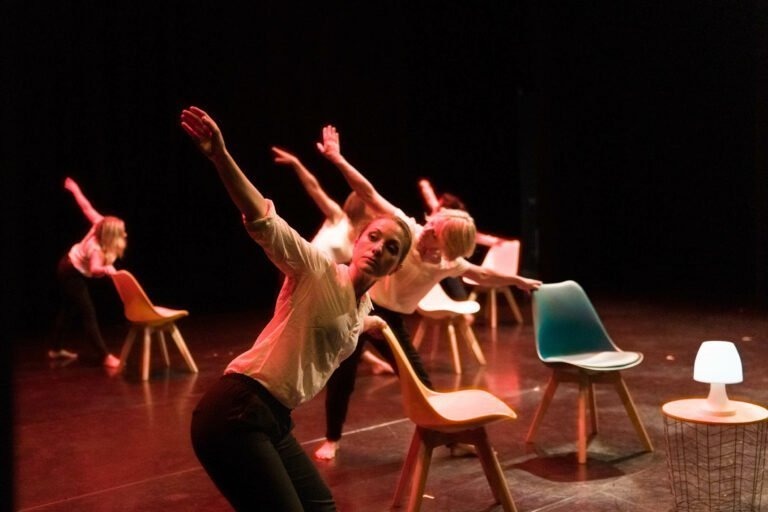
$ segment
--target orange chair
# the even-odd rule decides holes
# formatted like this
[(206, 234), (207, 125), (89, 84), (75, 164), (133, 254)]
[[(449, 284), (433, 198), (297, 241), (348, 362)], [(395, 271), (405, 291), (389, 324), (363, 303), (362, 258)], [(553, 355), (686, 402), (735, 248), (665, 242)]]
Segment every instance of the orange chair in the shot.
[[(501, 274), (508, 275), (517, 275), (519, 270), (519, 264), (521, 245), (519, 240), (506, 240), (490, 247), (481, 264), (482, 267), (489, 268)], [(487, 293), (485, 313), (489, 320), (492, 328), (497, 328), (498, 322), (497, 293), (502, 293), (506, 299), (517, 323), (523, 324), (523, 317), (509, 286), (497, 287), (485, 287), (466, 277), (462, 281), (474, 287), (469, 296), (469, 300), (475, 300), (480, 293)]]
[(387, 326), (382, 332), (394, 355), (399, 371), (399, 379), (405, 413), (416, 426), (407, 456), (402, 469), (393, 500), (393, 507), (400, 507), (407, 485), (411, 482), (408, 511), (419, 511), (433, 451), (438, 446), (460, 442), (474, 445), (486, 477), (496, 500), (506, 512), (515, 512), (516, 508), (497, 456), (487, 437), (486, 425), (498, 421), (516, 419), (516, 413), (493, 394), (483, 390), (471, 389), (442, 393), (430, 390), (420, 382), (391, 329)]
[(418, 348), (429, 329), (436, 330), (441, 334), (446, 333), (450, 342), (453, 366), (455, 374), (462, 374), (462, 368), (458, 348), (457, 331), (465, 341), (479, 364), (485, 366), (486, 362), (484, 355), (471, 327), (466, 320), (465, 315), (473, 314), (480, 310), (480, 305), (476, 302), (471, 300), (463, 301), (457, 301), (450, 298), (438, 283), (436, 284), (425, 297), (420, 300), (417, 309), (421, 319), (414, 334), (413, 343), (414, 347)]
[(122, 347), (118, 372), (122, 372), (124, 368), (137, 334), (141, 331), (143, 335), (143, 347), (140, 370), (142, 380), (148, 380), (149, 376), (151, 343), (153, 335), (157, 335), (166, 365), (171, 366), (164, 334), (166, 331), (170, 334), (191, 372), (197, 373), (198, 369), (175, 323), (179, 319), (188, 316), (188, 311), (171, 309), (153, 305), (141, 286), (130, 272), (121, 270), (111, 275), (114, 284), (123, 303), (125, 316), (131, 323), (131, 328)]

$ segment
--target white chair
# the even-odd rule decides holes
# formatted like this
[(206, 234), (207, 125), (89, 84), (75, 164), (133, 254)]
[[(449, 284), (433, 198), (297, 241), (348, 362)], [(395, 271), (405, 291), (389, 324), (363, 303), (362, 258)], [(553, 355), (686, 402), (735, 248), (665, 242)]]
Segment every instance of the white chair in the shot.
[(499, 421), (516, 419), (516, 413), (496, 396), (484, 390), (470, 389), (442, 393), (431, 390), (420, 382), (390, 327), (386, 327), (382, 332), (392, 351), (399, 370), (399, 379), (405, 413), (416, 426), (393, 498), (393, 507), (399, 507), (407, 487), (411, 483), (407, 511), (417, 512), (420, 508), (434, 447), (460, 442), (474, 445), (487, 480), (497, 503), (501, 503), (503, 510), (507, 512), (515, 512), (516, 508), (505, 477), (496, 454), (487, 437), (486, 425)]
[(124, 371), (125, 365), (134, 342), (139, 332), (143, 333), (143, 348), (140, 368), (142, 380), (148, 380), (149, 376), (151, 345), (152, 337), (157, 336), (166, 365), (170, 367), (170, 362), (164, 334), (166, 331), (170, 334), (191, 372), (198, 373), (198, 369), (175, 323), (179, 319), (188, 316), (188, 311), (171, 309), (153, 305), (148, 297), (133, 275), (129, 271), (121, 270), (111, 275), (114, 284), (123, 303), (125, 316), (131, 323), (131, 328), (122, 347), (118, 372)]
[[(490, 247), (480, 266), (487, 268), (504, 275), (517, 275), (519, 271), (519, 265), (521, 245), (519, 240), (506, 240)], [(463, 281), (474, 287), (470, 293), (469, 299), (474, 300), (482, 293), (487, 293), (485, 313), (490, 322), (491, 328), (496, 328), (498, 324), (497, 294), (500, 292), (506, 299), (517, 323), (523, 323), (523, 318), (512, 292), (509, 286), (495, 287), (485, 287), (464, 276)]]
[(471, 327), (464, 316), (479, 312), (480, 306), (476, 301), (457, 301), (450, 298), (438, 283), (430, 291), (418, 304), (417, 310), (421, 318), (414, 335), (413, 342), (414, 347), (418, 348), (428, 330), (437, 331), (438, 335), (446, 334), (449, 341), (453, 365), (456, 374), (462, 374), (462, 367), (459, 353), (457, 332), (464, 339), (475, 358), (480, 365), (486, 365), (485, 357)]

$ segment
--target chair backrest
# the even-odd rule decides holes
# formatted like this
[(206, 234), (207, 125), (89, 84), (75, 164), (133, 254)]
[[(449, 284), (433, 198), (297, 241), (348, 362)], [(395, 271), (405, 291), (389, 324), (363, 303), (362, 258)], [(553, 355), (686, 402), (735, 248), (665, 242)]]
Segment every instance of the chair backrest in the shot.
[(483, 260), (481, 266), (496, 270), (506, 275), (517, 275), (519, 270), (519, 265), (521, 244), (519, 240), (505, 240), (490, 247)]
[(541, 359), (550, 357), (589, 352), (612, 351), (619, 350), (609, 336), (588, 297), (579, 284), (573, 281), (544, 284), (537, 290), (533, 292), (533, 307), (534, 329), (537, 351)]
[(407, 416), (418, 425), (425, 425), (432, 424), (439, 415), (430, 404), (427, 397), (436, 394), (422, 383), (417, 376), (392, 330), (388, 326), (381, 331), (392, 351), (396, 361), (404, 408)]
[(125, 270), (120, 270), (110, 276), (123, 303), (125, 316), (129, 321), (139, 323), (155, 321), (164, 318), (156, 312), (152, 303), (134, 276), (129, 272)]

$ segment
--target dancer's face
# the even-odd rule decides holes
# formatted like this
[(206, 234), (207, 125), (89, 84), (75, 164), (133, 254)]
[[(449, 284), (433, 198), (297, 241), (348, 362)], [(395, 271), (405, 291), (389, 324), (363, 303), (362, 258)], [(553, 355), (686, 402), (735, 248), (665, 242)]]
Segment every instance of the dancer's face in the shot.
[(395, 271), (399, 266), (404, 248), (404, 237), (403, 228), (393, 219), (381, 218), (373, 221), (363, 230), (354, 247), (352, 261), (355, 266), (364, 272), (374, 277), (383, 277)]

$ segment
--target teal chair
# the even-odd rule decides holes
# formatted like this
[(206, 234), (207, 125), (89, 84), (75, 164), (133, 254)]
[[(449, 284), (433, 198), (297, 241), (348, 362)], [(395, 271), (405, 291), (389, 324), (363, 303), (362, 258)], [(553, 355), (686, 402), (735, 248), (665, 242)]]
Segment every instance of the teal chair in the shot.
[[(638, 365), (643, 361), (643, 353), (623, 351), (612, 341), (584, 290), (574, 280), (543, 285), (533, 294), (533, 312), (536, 347), (540, 360), (553, 371), (526, 438), (527, 443), (532, 444), (539, 426), (559, 384), (563, 382), (577, 383), (579, 387), (578, 400), (578, 432), (577, 452), (579, 464), (586, 464), (588, 443), (598, 432), (598, 419), (594, 388), (595, 383), (608, 383), (614, 386), (646, 450), (653, 451), (653, 446), (639, 415), (620, 372)], [(590, 412), (591, 434), (587, 437), (587, 405)]]

